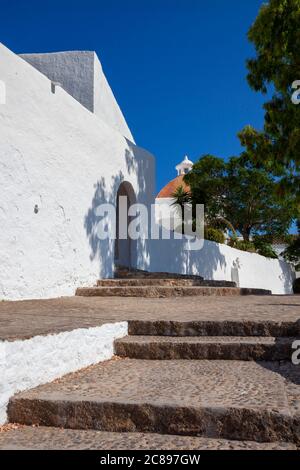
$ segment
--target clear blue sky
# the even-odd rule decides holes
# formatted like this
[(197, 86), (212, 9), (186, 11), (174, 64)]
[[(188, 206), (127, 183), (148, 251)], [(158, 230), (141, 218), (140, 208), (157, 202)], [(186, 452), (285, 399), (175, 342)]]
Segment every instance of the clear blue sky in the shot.
[(261, 128), (263, 122), (262, 97), (250, 90), (246, 81), (245, 60), (254, 53), (247, 39), (247, 32), (261, 5), (263, 0), (65, 0), (1, 0), (0, 41), (17, 53), (26, 52), (48, 52), (66, 50), (95, 50), (98, 54), (108, 79), (138, 144), (150, 150), (157, 157), (157, 190), (176, 175), (174, 167), (186, 153), (194, 161), (204, 153), (210, 153), (226, 158), (241, 151), (236, 134), (247, 123)]

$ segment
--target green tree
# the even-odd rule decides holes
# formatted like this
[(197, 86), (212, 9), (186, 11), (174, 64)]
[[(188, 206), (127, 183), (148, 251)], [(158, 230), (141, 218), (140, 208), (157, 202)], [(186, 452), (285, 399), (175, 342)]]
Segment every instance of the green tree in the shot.
[(178, 205), (181, 209), (182, 210), (185, 204), (187, 204), (191, 202), (191, 196), (189, 192), (185, 190), (183, 186), (181, 184), (175, 191), (172, 195), (172, 197), (174, 200), (173, 204), (171, 205)]
[(249, 31), (248, 36), (255, 48), (256, 56), (247, 61), (248, 73), (248, 82), (255, 91), (259, 91), (271, 97), (264, 104), (265, 114), (264, 127), (263, 131), (259, 131), (250, 126), (245, 127), (239, 134), (242, 145), (246, 147), (248, 156), (254, 160), (261, 162), (270, 169), (280, 178), (278, 182), (282, 192), (293, 191), (300, 202), (300, 180), (299, 176), (300, 162), (300, 105), (293, 104), (291, 99), (293, 92), (292, 86), (293, 82), (300, 79), (300, 0), (272, 0), (262, 6), (256, 19)]
[[(190, 201), (194, 204), (205, 204), (205, 222), (206, 226), (212, 225), (212, 221), (214, 221), (214, 226), (218, 229), (218, 223), (216, 222), (225, 216), (221, 212), (220, 207), (222, 206), (223, 196), (227, 192), (226, 171), (226, 163), (221, 159), (211, 155), (204, 155), (199, 161), (195, 163), (191, 172), (184, 178), (186, 183), (190, 186), (191, 190)], [(225, 222), (220, 225), (224, 225)]]
[(296, 270), (300, 272), (300, 222), (299, 220), (297, 224), (298, 228), (298, 234), (292, 241), (284, 252), (283, 255), (286, 260), (287, 261), (295, 265)]
[(294, 199), (290, 197), (281, 198), (276, 191), (277, 185), (276, 178), (264, 168), (253, 163), (250, 158), (243, 157), (232, 157), (227, 163), (219, 158), (207, 154), (197, 162), (190, 173), (185, 176), (185, 182), (191, 187), (191, 199), (193, 204), (205, 204), (206, 226), (227, 228), (234, 236), (238, 231), (243, 237), (244, 241), (248, 242), (253, 235), (260, 234), (286, 234), (297, 211)]

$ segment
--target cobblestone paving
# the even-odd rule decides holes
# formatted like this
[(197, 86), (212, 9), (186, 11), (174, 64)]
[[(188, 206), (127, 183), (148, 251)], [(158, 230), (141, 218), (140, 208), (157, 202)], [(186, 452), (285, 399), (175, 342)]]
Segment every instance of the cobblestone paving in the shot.
[(87, 449), (92, 450), (296, 450), (295, 445), (288, 443), (281, 442), (267, 443), (259, 443), (247, 441), (234, 441), (170, 435), (134, 433), (113, 433), (94, 431), (66, 430), (55, 428), (37, 427), (21, 427), (23, 428), (9, 431), (5, 433), (0, 433), (0, 450), (19, 450), (23, 449), (46, 450), (73, 450), (83, 450)]
[(99, 364), (51, 383), (17, 395), (11, 401), (8, 410), (10, 421), (29, 425), (34, 424), (60, 427), (121, 432), (159, 432), (165, 434), (201, 435), (207, 437), (244, 440), (271, 441), (285, 440), (295, 442), (299, 437), (300, 416), (296, 408), (299, 395), (299, 385), (295, 377), (291, 390), (287, 392), (285, 379), (287, 374), (285, 369), (278, 370), (274, 364), (266, 362), (262, 363), (234, 361), (152, 361), (120, 359)]
[(268, 369), (273, 371), (278, 374), (285, 379), (285, 385), (290, 411), (297, 421), (297, 425), (295, 420), (295, 426), (298, 426), (297, 432), (300, 437), (300, 365), (294, 365), (290, 362), (283, 361), (285, 362), (273, 363), (259, 363), (264, 366), (267, 364)]
[[(0, 448), (146, 449), (293, 449), (295, 444), (286, 444), (285, 440), (300, 445), (300, 366), (294, 366), (289, 362), (247, 362), (236, 360), (173, 360), (122, 359), (118, 358), (93, 366), (32, 390), (19, 394), (12, 398), (9, 407), (9, 417), (12, 422), (52, 426), (57, 428), (27, 427), (0, 429)], [(154, 335), (205, 335), (201, 337), (177, 338), (162, 337), (158, 338), (132, 336), (123, 340), (124, 343), (147, 344), (183, 345), (188, 349), (199, 342), (203, 348), (213, 343), (222, 348), (228, 343), (233, 348), (247, 344), (255, 348), (272, 346), (280, 341), (291, 341), (291, 338), (272, 338), (272, 336), (300, 336), (300, 296), (250, 296), (246, 297), (214, 297), (163, 299), (105, 298), (87, 298), (77, 297), (49, 300), (0, 303), (0, 340), (13, 340), (97, 326), (107, 323), (128, 320), (130, 334)]]
[(284, 412), (288, 411), (288, 405), (283, 380), (279, 375), (255, 363), (248, 363), (237, 361), (152, 361), (124, 359), (101, 363), (65, 377), (49, 384), (43, 385), (15, 396), (19, 399), (60, 400), (115, 401), (123, 401), (127, 403), (155, 403), (182, 406), (209, 406), (237, 406), (261, 408), (265, 410)]
[(199, 321), (228, 322), (274, 322), (278, 324), (290, 324), (300, 320), (300, 296), (248, 296), (246, 297), (214, 297), (163, 299), (145, 299), (123, 298), (91, 298), (75, 297), (47, 300), (22, 301), (18, 302), (0, 302), (0, 340), (26, 339), (36, 335), (44, 335), (81, 328), (95, 327), (106, 323), (127, 320), (157, 321), (162, 320), (186, 322)]

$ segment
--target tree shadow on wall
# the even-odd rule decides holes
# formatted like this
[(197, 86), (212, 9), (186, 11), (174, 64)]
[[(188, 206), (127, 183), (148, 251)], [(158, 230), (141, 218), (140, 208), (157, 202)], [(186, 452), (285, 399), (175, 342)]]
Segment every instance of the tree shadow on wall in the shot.
[(218, 271), (225, 271), (227, 264), (226, 258), (221, 252), (219, 244), (211, 242), (205, 240), (204, 243), (203, 248), (197, 252), (192, 252), (191, 259), (191, 271), (197, 271), (207, 280), (211, 280), (215, 278), (215, 273)]
[(153, 174), (153, 178), (150, 178), (151, 174), (149, 172), (151, 171), (150, 164), (154, 165), (153, 171), (155, 168), (155, 159), (150, 153), (143, 149), (135, 145), (130, 141), (127, 138), (126, 141), (128, 147), (125, 151), (125, 158), (127, 170), (129, 175), (136, 174), (137, 178), (137, 183), (138, 189), (136, 195), (138, 202), (144, 203), (145, 199), (154, 203), (155, 197), (155, 174)]
[(153, 240), (151, 250), (152, 255), (151, 270), (160, 271), (166, 271), (174, 273), (190, 274), (202, 276), (205, 280), (212, 280), (216, 271), (226, 269), (227, 264), (225, 256), (221, 253), (219, 245), (215, 243), (208, 243), (205, 241), (201, 250), (190, 251), (186, 249), (184, 240), (172, 240)]
[(96, 210), (99, 205), (109, 203), (115, 205), (116, 201), (115, 200), (119, 186), (124, 180), (124, 176), (121, 171), (116, 175), (111, 177), (112, 183), (107, 185), (105, 178), (101, 177), (94, 186), (94, 193), (90, 207), (84, 219), (84, 226), (90, 247), (90, 260), (93, 261), (97, 259), (99, 263), (99, 277), (102, 278), (112, 277), (114, 272), (114, 260), (115, 240), (110, 238), (109, 237), (103, 240), (99, 239), (97, 233), (98, 224), (101, 219), (102, 218), (96, 215)]
[(293, 285), (295, 277), (290, 269), (288, 269), (288, 265), (289, 266), (285, 261), (279, 260), (280, 266), (282, 270), (282, 274), (280, 277), (280, 279), (284, 281), (284, 288), (286, 293), (291, 293), (292, 289), (291, 289)]
[[(114, 263), (115, 241), (108, 238), (104, 240), (100, 240), (97, 235), (97, 227), (101, 218), (95, 214), (95, 210), (100, 204), (109, 203), (116, 205), (116, 200), (119, 187), (125, 180), (129, 182), (136, 180), (135, 194), (136, 202), (148, 205), (154, 201), (154, 197), (155, 177), (151, 178), (152, 172), (152, 164), (150, 154), (146, 151), (136, 146), (126, 138), (127, 147), (124, 152), (125, 165), (129, 176), (127, 180), (122, 171), (110, 178), (101, 177), (94, 186), (94, 194), (89, 208), (84, 218), (84, 226), (90, 247), (90, 260), (93, 261), (97, 259), (99, 263), (99, 274), (100, 278), (112, 277), (114, 273)], [(150, 256), (149, 241), (140, 238), (136, 243), (136, 255), (133, 261), (133, 266), (143, 269), (149, 268)]]

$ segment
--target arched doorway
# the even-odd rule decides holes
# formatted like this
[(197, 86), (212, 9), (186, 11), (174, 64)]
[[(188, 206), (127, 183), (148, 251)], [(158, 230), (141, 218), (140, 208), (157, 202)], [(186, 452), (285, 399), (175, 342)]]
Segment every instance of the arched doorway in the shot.
[[(129, 182), (124, 181), (120, 185), (117, 193), (116, 210), (116, 231), (115, 254), (115, 265), (121, 267), (136, 267), (136, 245), (135, 241), (130, 239), (128, 235), (128, 227), (132, 217), (128, 217), (128, 210), (131, 205), (136, 203), (136, 198), (134, 190), (132, 186)], [(127, 231), (125, 226), (121, 227), (122, 221), (126, 223), (127, 221)], [(120, 200), (121, 195), (126, 197), (126, 206), (124, 203), (125, 199)], [(127, 239), (123, 238), (126, 233)]]

